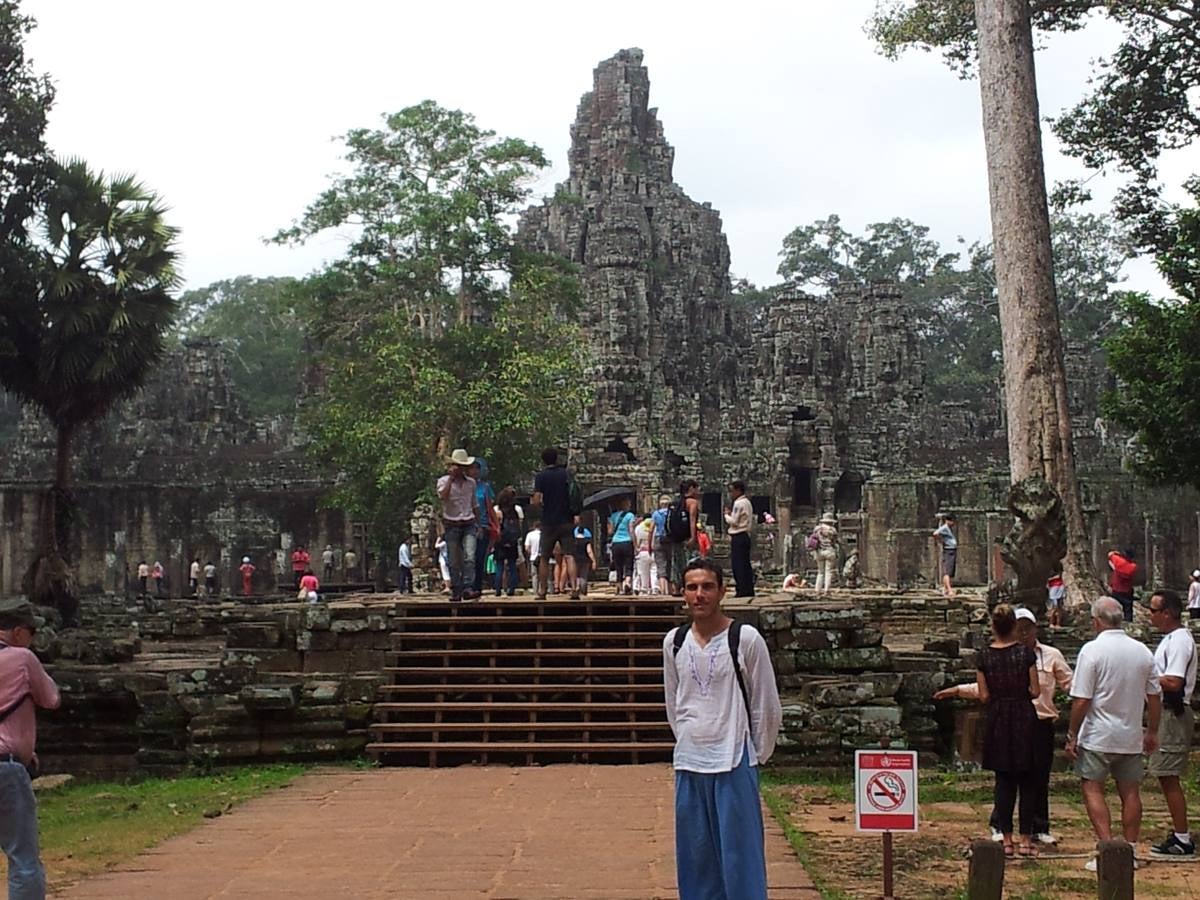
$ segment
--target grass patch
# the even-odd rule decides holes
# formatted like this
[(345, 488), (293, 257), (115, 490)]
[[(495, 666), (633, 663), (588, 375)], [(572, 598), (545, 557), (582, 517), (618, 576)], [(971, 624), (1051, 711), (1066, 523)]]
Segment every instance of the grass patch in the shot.
[[(43, 863), (53, 884), (61, 884), (111, 868), (159, 842), (197, 827), (205, 817), (225, 812), (238, 804), (288, 784), (307, 769), (306, 765), (278, 765), (230, 769), (206, 774), (185, 774), (175, 778), (153, 778), (125, 783), (117, 782), (74, 783), (39, 795), (39, 828)], [(6, 872), (6, 863), (0, 856), (0, 873)]]
[(770, 773), (764, 773), (761, 782), (761, 793), (768, 808), (778, 823), (801, 863), (808, 872), (823, 900), (851, 900), (851, 895), (830, 884), (819, 867), (815, 865), (806, 835), (794, 826), (791, 820), (791, 813), (794, 807), (794, 802), (788, 795), (781, 782), (771, 783)]

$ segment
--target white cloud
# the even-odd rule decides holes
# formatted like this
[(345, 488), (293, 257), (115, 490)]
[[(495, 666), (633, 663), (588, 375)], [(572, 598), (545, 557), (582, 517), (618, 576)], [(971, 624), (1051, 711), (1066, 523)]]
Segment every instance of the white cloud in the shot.
[[(676, 147), (676, 179), (691, 196), (722, 211), (736, 272), (762, 284), (773, 281), (780, 239), (795, 226), (837, 212), (850, 229), (899, 215), (927, 224), (942, 242), (986, 237), (990, 226), (976, 83), (959, 81), (933, 54), (912, 53), (893, 63), (879, 56), (862, 30), (874, 0), (836, 2), (651, 3), (614, 0), (598, 5), (541, 2), (429, 4), (262, 0), (104, 0), (26, 0), (24, 8), (40, 21), (28, 44), (39, 68), (51, 74), (59, 88), (49, 134), (54, 149), (108, 169), (133, 171), (166, 197), (183, 232), (184, 274), (192, 287), (235, 275), (303, 274), (340, 251), (336, 238), (297, 249), (264, 246), (261, 240), (297, 216), (339, 166), (335, 134), (378, 123), (380, 115), (427, 98), (472, 112), (485, 127), (540, 143), (555, 163), (538, 188), (546, 194), (564, 174), (569, 125), (596, 63), (623, 47), (641, 46), (667, 138)], [(1081, 95), (1090, 59), (1110, 50), (1116, 31), (1102, 24), (1055, 40), (1038, 57), (1043, 109), (1050, 114)], [(1050, 142), (1046, 158), (1050, 179), (1079, 172), (1077, 164), (1058, 155)], [(1153, 271), (1140, 265), (1130, 283), (1158, 289)], [(1167, 174), (1182, 174), (1195, 166), (1167, 160)]]

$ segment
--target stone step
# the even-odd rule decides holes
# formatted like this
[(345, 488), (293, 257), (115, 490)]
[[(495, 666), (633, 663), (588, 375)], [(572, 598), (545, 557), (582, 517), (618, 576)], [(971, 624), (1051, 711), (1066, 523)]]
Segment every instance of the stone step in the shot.
[(428, 754), (431, 765), (438, 765), (438, 754), (468, 754), (485, 758), (523, 756), (530, 765), (545, 754), (568, 754), (575, 757), (595, 754), (605, 756), (617, 755), (642, 761), (669, 759), (675, 743), (667, 741), (597, 741), (593, 740), (528, 742), (450, 741), (438, 740), (434, 741), (380, 741), (368, 743), (366, 749), (368, 754), (376, 758), (399, 754)]
[(556, 667), (534, 666), (399, 666), (385, 667), (383, 671), (387, 674), (440, 677), (449, 675), (493, 678), (527, 675), (553, 676), (557, 678), (576, 677), (651, 675), (656, 677), (661, 686), (661, 668), (653, 665), (639, 666), (560, 666)]
[(404, 630), (393, 632), (394, 636), (410, 633), (415, 630), (476, 627), (481, 628), (512, 627), (528, 628), (533, 626), (545, 629), (554, 627), (575, 628), (586, 626), (595, 631), (600, 626), (635, 626), (649, 630), (660, 629), (662, 634), (684, 621), (683, 615), (677, 611), (673, 612), (620, 615), (599, 614), (595, 615), (547, 615), (543, 616), (519, 614), (509, 615), (416, 616), (410, 615), (401, 619)]
[[(581, 657), (612, 658), (637, 657), (651, 659), (661, 662), (663, 650), (659, 645), (652, 647), (579, 647), (513, 647), (469, 649), (407, 648), (395, 652), (396, 661), (419, 658), (434, 657), (449, 659), (498, 658), (522, 658), (577, 659)], [(395, 671), (395, 667), (386, 667), (385, 671)]]
[(567, 732), (574, 735), (595, 732), (617, 732), (628, 735), (632, 733), (659, 733), (659, 740), (670, 736), (668, 723), (664, 720), (657, 722), (602, 721), (588, 722), (426, 722), (374, 723), (369, 728), (371, 735), (387, 741), (389, 735), (402, 735), (415, 733), (439, 735), (446, 733), (463, 733), (485, 735), (489, 733), (512, 733), (527, 734), (553, 732)]
[(591, 700), (578, 702), (496, 701), (463, 702), (459, 701), (403, 702), (386, 701), (374, 704), (374, 713), (380, 714), (423, 713), (453, 713), (482, 711), (492, 713), (514, 712), (547, 713), (576, 713), (609, 712), (650, 713), (665, 712), (665, 702), (600, 702)]
[(463, 695), (472, 694), (501, 695), (524, 694), (533, 695), (552, 694), (616, 694), (653, 696), (660, 698), (664, 695), (661, 680), (657, 682), (646, 682), (635, 684), (543, 684), (521, 683), (431, 684), (425, 683), (384, 685), (377, 688), (380, 695), (389, 697), (433, 694), (438, 695), (448, 694)]
[(663, 632), (655, 631), (650, 633), (631, 631), (509, 631), (487, 630), (466, 632), (460, 631), (419, 631), (391, 634), (393, 646), (397, 651), (407, 651), (415, 643), (432, 642), (442, 646), (457, 643), (471, 644), (486, 643), (511, 643), (532, 648), (539, 644), (580, 643), (588, 644), (601, 642), (610, 643), (614, 641), (626, 642), (637, 641), (642, 647), (655, 646), (661, 651)]

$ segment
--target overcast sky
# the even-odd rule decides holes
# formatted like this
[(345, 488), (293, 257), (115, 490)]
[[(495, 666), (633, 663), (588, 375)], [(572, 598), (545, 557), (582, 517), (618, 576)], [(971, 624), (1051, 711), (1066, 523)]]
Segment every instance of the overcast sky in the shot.
[[(263, 245), (263, 239), (298, 216), (341, 164), (337, 136), (354, 127), (377, 127), (382, 114), (428, 99), (473, 113), (483, 127), (540, 144), (554, 163), (535, 187), (540, 198), (565, 176), (569, 126), (597, 63), (624, 47), (642, 47), (651, 80), (651, 100), (676, 151), (675, 179), (691, 197), (719, 209), (731, 247), (733, 275), (773, 284), (781, 239), (794, 227), (837, 212), (851, 231), (900, 215), (930, 226), (939, 241), (986, 238), (990, 231), (977, 83), (960, 81), (935, 55), (913, 52), (892, 63), (879, 56), (862, 29), (875, 0), (790, 0), (786, 2), (507, 2), (408, 3), (361, 0), (25, 0), (23, 8), (40, 22), (27, 44), (37, 67), (53, 76), (58, 92), (48, 136), (57, 154), (83, 156), (97, 168), (135, 172), (168, 200), (172, 223), (182, 228), (183, 273), (190, 288), (235, 275), (303, 275), (341, 252), (336, 238), (293, 249)], [(1037, 57), (1042, 113), (1053, 114), (1081, 96), (1092, 60), (1113, 48), (1117, 30), (1099, 21), (1080, 34), (1058, 37)], [(1060, 156), (1047, 132), (1048, 178), (1082, 175), (1077, 163)], [(1163, 173), (1173, 186), (1197, 165), (1195, 155), (1168, 159)], [(1148, 263), (1129, 267), (1129, 285), (1158, 291), (1159, 282)]]

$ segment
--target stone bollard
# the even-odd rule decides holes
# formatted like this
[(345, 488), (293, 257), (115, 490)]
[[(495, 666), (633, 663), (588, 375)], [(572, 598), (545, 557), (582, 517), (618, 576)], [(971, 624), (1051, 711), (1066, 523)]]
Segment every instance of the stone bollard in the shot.
[(969, 862), (967, 896), (969, 900), (1002, 900), (1005, 869), (1005, 859), (1003, 846), (999, 843), (986, 839), (977, 839), (971, 843), (971, 854)]
[(1126, 840), (1115, 839), (1102, 841), (1097, 844), (1098, 857), (1097, 862), (1098, 896), (1101, 900), (1134, 900), (1134, 849)]

